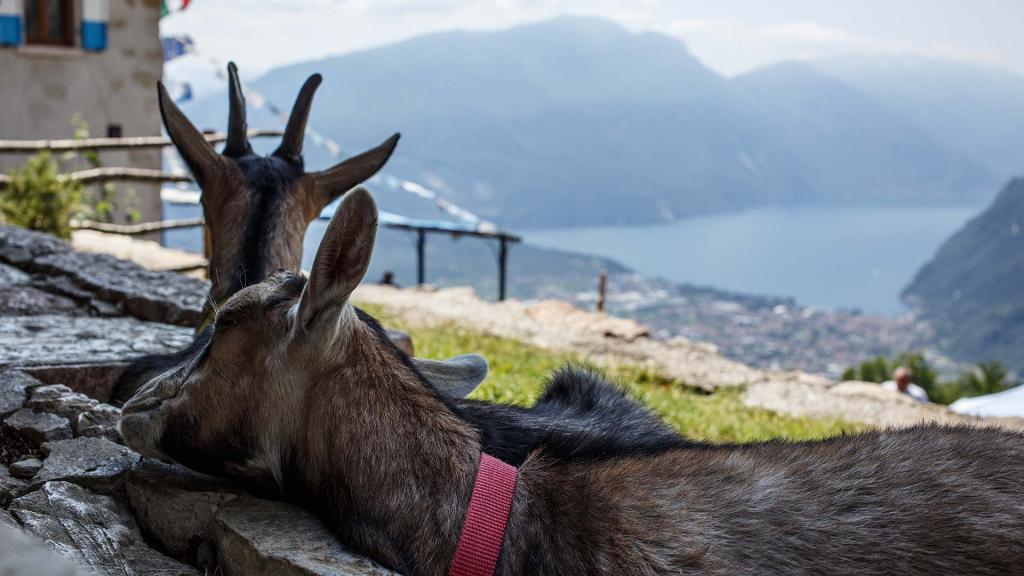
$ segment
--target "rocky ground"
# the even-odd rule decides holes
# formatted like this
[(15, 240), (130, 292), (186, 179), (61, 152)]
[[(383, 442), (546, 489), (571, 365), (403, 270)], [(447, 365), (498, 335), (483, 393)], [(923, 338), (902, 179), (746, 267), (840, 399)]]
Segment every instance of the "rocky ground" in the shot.
[(176, 466), (143, 459), (122, 444), (116, 427), (120, 410), (107, 402), (117, 375), (129, 359), (143, 354), (171, 352), (191, 340), (190, 325), (196, 322), (207, 286), (203, 282), (172, 273), (150, 271), (108, 255), (77, 253), (60, 240), (0, 225), (0, 574), (43, 576), (54, 574), (148, 575), (249, 574), (326, 575), (391, 573), (343, 549), (312, 515), (290, 505), (257, 498), (232, 485)]
[[(141, 354), (170, 352), (188, 343), (208, 286), (203, 282), (173, 273), (148, 270), (108, 255), (75, 252), (67, 244), (46, 236), (0, 225), (0, 574), (174, 574), (387, 574), (386, 570), (343, 549), (312, 515), (287, 504), (257, 498), (232, 485), (176, 466), (143, 459), (121, 444), (116, 426), (120, 409), (108, 403), (116, 377), (128, 360)], [(680, 338), (658, 340), (637, 322), (582, 311), (559, 301), (486, 303), (464, 288), (434, 291), (362, 286), (355, 298), (382, 305), (412, 324), (458, 323), (553, 350), (571, 350), (599, 362), (643, 364), (681, 384), (712, 392), (725, 386), (743, 386), (746, 403), (786, 413), (840, 417), (876, 425), (905, 425), (920, 421), (967, 422), (1020, 428), (1017, 420), (980, 421), (951, 414), (942, 407), (920, 404), (865, 383), (835, 383), (806, 373), (758, 370), (724, 358), (711, 346)], [(126, 254), (149, 263), (151, 250), (131, 246)], [(174, 261), (161, 252), (158, 267)]]

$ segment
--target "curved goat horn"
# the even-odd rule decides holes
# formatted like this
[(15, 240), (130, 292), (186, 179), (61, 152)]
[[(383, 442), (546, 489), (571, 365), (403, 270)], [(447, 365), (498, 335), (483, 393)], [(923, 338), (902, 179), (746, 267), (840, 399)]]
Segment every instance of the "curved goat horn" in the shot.
[(245, 102), (236, 66), (232, 61), (228, 64), (229, 88), (229, 117), (227, 135), (227, 140), (222, 152), (226, 157), (239, 157), (253, 152), (247, 138), (247, 127)]
[(290, 116), (280, 145), (273, 154), (291, 160), (299, 160), (302, 154), (303, 142), (307, 123), (314, 95), (322, 80), (321, 74), (313, 74), (306, 80), (297, 97)]
[(202, 133), (189, 121), (169, 96), (162, 82), (157, 82), (159, 110), (165, 127), (173, 143), (193, 174), (200, 186), (212, 176), (214, 172), (220, 169), (222, 160), (220, 156), (206, 140)]
[(329, 169), (311, 174), (316, 180), (316, 194), (321, 208), (357, 185), (370, 178), (381, 169), (391, 156), (400, 138), (400, 133), (395, 133), (383, 143), (376, 147), (344, 161)]

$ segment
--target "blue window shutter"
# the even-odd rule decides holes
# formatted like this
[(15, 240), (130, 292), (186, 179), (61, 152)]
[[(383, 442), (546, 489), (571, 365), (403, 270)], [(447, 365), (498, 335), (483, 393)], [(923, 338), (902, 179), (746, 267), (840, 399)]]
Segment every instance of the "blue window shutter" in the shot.
[(83, 13), (81, 34), (82, 40), (82, 49), (92, 51), (102, 51), (106, 49), (108, 41), (109, 0), (83, 0)]
[(22, 44), (22, 22), (24, 10), (22, 0), (0, 0), (0, 46), (16, 46)]

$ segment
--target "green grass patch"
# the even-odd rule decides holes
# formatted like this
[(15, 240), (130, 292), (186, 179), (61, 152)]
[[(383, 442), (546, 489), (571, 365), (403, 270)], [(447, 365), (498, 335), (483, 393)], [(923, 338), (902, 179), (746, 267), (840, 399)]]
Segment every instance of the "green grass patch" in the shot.
[[(786, 416), (767, 410), (747, 407), (741, 402), (739, 389), (729, 389), (707, 394), (679, 384), (638, 366), (626, 365), (599, 370), (609, 378), (623, 384), (631, 395), (641, 401), (687, 438), (717, 442), (751, 442), (777, 438), (794, 439), (818, 439), (861, 430), (862, 426), (836, 419), (817, 419)], [(415, 344), (417, 357), (441, 359), (467, 353), (478, 353), (487, 358), (490, 368), (488, 379), (471, 396), (477, 399), (528, 406), (538, 398), (552, 372), (569, 364), (594, 367), (579, 355), (547, 351), (516, 340), (484, 334), (453, 323), (427, 327), (408, 324), (378, 305), (360, 305), (386, 325), (409, 332)]]

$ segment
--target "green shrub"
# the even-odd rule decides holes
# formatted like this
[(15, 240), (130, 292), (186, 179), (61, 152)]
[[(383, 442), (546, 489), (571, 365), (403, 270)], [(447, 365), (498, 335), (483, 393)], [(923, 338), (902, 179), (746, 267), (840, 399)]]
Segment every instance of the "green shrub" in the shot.
[(20, 167), (10, 171), (11, 180), (7, 187), (0, 190), (0, 217), (4, 222), (33, 230), (49, 233), (62, 238), (71, 238), (70, 218), (78, 210), (82, 195), (82, 187), (80, 183), (59, 178), (57, 164), (49, 152), (44, 151), (30, 158)]

